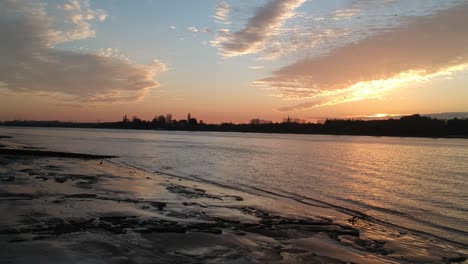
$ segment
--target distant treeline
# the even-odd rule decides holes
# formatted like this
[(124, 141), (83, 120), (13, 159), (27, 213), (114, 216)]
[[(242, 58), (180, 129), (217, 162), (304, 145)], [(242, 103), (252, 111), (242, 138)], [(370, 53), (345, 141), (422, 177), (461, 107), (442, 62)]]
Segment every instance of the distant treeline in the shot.
[(442, 120), (418, 115), (404, 116), (399, 119), (371, 120), (329, 119), (322, 123), (312, 123), (298, 122), (289, 118), (277, 123), (265, 121), (259, 122), (259, 119), (253, 119), (250, 123), (246, 124), (223, 123), (221, 124), (207, 124), (189, 116), (187, 120), (172, 120), (171, 116), (160, 116), (148, 121), (135, 117), (130, 120), (125, 116), (122, 121), (116, 122), (94, 123), (82, 123), (51, 121), (10, 121), (0, 122), (2, 126), (52, 127), (93, 128), (122, 129), (170, 130), (203, 131), (248, 132), (269, 133), (323, 134), (344, 135), (396, 136), (425, 137), (468, 137), (468, 119), (458, 119)]

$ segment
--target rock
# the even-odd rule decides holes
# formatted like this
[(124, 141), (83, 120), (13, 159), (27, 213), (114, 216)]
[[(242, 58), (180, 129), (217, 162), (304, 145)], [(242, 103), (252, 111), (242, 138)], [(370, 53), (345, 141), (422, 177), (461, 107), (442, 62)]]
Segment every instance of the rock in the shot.
[(15, 180), (15, 177), (13, 176), (9, 176), (6, 178), (1, 179), (1, 181), (7, 182), (11, 182)]
[(150, 202), (150, 205), (158, 209), (158, 210), (162, 210), (168, 205), (164, 202), (161, 202), (153, 201), (155, 202)]
[(55, 180), (56, 182), (63, 183), (67, 181), (68, 180), (64, 177), (56, 177)]
[(222, 234), (222, 230), (217, 228), (210, 228), (212, 229), (204, 230), (204, 231), (209, 233), (216, 234)]
[(75, 194), (65, 196), (68, 198), (97, 198), (97, 195), (93, 194), (81, 193), (79, 194)]
[(468, 259), (467, 258), (462, 256), (457, 256), (459, 257), (450, 257), (444, 258), (445, 261), (451, 263), (459, 263), (464, 262)]
[(7, 242), (14, 243), (28, 241), (28, 239), (22, 238), (15, 238), (10, 240)]
[(233, 231), (233, 233), (239, 236), (245, 236), (246, 234), (247, 233), (240, 231), (237, 230)]

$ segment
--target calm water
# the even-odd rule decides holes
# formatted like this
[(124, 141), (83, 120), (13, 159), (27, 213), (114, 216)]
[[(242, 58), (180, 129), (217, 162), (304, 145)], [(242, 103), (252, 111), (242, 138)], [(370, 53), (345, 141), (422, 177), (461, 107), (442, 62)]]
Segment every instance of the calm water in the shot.
[(196, 132), (169, 132), (79, 129), (20, 128), (0, 128), (0, 135), (13, 135), (16, 141), (53, 150), (118, 155), (121, 162), (184, 177), (197, 178), (245, 188), (258, 188), (304, 200), (317, 199), (340, 206), (358, 210), (382, 220), (406, 227), (426, 232), (468, 245), (468, 139), (445, 139), (365, 137), (312, 135), (293, 135)]

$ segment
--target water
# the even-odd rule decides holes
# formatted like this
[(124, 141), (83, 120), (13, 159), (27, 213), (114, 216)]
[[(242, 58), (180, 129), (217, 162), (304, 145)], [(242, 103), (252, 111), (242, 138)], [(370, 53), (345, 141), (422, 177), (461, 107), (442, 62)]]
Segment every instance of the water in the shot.
[(403, 138), (307, 135), (200, 132), (182, 132), (41, 128), (0, 128), (0, 135), (14, 135), (16, 141), (53, 150), (101, 154), (120, 155), (119, 161), (154, 171), (159, 171), (183, 177), (213, 181), (234, 187), (257, 188), (303, 200), (316, 199), (362, 212), (381, 220), (468, 245), (468, 139), (456, 139)]

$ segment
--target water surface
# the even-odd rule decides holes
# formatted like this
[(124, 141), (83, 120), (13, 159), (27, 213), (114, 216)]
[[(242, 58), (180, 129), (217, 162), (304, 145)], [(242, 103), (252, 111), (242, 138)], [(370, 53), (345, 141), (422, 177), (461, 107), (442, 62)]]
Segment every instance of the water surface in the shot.
[(182, 177), (212, 181), (238, 188), (262, 189), (301, 200), (316, 199), (339, 206), (357, 210), (387, 222), (428, 233), (468, 245), (468, 139), (400, 138), (315, 135), (304, 135), (204, 132), (186, 132), (45, 128), (0, 128), (0, 135), (12, 135), (16, 141), (53, 150), (89, 153), (119, 155), (118, 161), (153, 171), (159, 171)]

